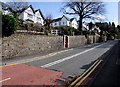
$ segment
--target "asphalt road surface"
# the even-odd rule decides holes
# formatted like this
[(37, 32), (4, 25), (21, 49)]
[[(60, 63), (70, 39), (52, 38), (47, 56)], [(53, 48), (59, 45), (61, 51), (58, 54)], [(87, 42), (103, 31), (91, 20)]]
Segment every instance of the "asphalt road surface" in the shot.
[(120, 87), (120, 65), (116, 62), (119, 57), (120, 59), (120, 42), (119, 45), (118, 43), (112, 51), (111, 56), (109, 56), (109, 58), (106, 62), (104, 66), (101, 70), (97, 77), (95, 79), (92, 85), (90, 86), (93, 87)]
[[(29, 59), (29, 58), (26, 58), (26, 60), (23, 58), (22, 59), (18, 59), (19, 60), (3, 61), (3, 63), (2, 63), (4, 65), (4, 64), (8, 64), (8, 66), (3, 66), (3, 74), (4, 76), (8, 76), (8, 77), (2, 78), (2, 80), (0, 81), (0, 83), (3, 82), (5, 84), (13, 84), (14, 82), (8, 82), (11, 81), (12, 78), (12, 76), (15, 78), (14, 80), (17, 80), (17, 78), (24, 78), (24, 76), (27, 76), (29, 79), (32, 79), (32, 81), (30, 80), (32, 83), (34, 78), (35, 79), (35, 77), (33, 78), (33, 76), (31, 78), (29, 78), (30, 77), (30, 75), (33, 75), (35, 72), (34, 70), (37, 70), (38, 73), (34, 75), (35, 76), (35, 75), (38, 75), (38, 76), (36, 76), (36, 78), (39, 77), (38, 73), (40, 74), (40, 71), (39, 70), (42, 69), (44, 72), (41, 72), (43, 74), (42, 77), (44, 77), (44, 78), (48, 78), (48, 76), (47, 76), (48, 74), (44, 74), (49, 72), (51, 72), (51, 73), (53, 72), (56, 73), (56, 72), (53, 71), (56, 71), (60, 73), (55, 75), (59, 75), (60, 77), (65, 79), (68, 78), (69, 76), (72, 76), (72, 75), (80, 75), (93, 64), (94, 61), (104, 58), (107, 54), (106, 52), (111, 49), (116, 44), (118, 43), (118, 40), (108, 41), (107, 42), (103, 42), (103, 43), (95, 43), (95, 44), (87, 45), (82, 47), (78, 47), (78, 48), (72, 48), (72, 49), (64, 50), (59, 52), (52, 53), (48, 55), (45, 55), (45, 56), (38, 56), (34, 58), (31, 58)], [(18, 75), (20, 76), (20, 75), (22, 75), (23, 73), (22, 72), (26, 71), (24, 74), (24, 76), (21, 77), (18, 77)], [(37, 84), (39, 85), (39, 78), (34, 81), (37, 81)], [(32, 74), (28, 74), (29, 72), (32, 72)], [(32, 68), (31, 69), (28, 66), (31, 66)], [(26, 71), (26, 69), (30, 69), (30, 70)], [(44, 71), (44, 69), (48, 70), (48, 71)], [(18, 75), (16, 75), (16, 77), (14, 75), (18, 73)], [(51, 78), (48, 79), (51, 79), (52, 77), (50, 74)], [(22, 85), (23, 83), (19, 83), (20, 84)], [(25, 68), (22, 70), (22, 68)], [(22, 81), (25, 79), (22, 79)], [(14, 72), (14, 74), (12, 72)], [(11, 73), (11, 75), (9, 75)], [(27, 81), (25, 81), (27, 83)], [(34, 83), (34, 85), (36, 84)], [(7, 72), (7, 75), (6, 75)]]

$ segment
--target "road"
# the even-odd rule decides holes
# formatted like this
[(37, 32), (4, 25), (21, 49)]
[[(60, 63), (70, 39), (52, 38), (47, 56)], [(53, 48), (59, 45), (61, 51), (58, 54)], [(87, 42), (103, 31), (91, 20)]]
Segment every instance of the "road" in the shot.
[(102, 69), (101, 68), (100, 72), (94, 80), (92, 85), (89, 87), (107, 87), (105, 86), (112, 87), (120, 87), (120, 67), (118, 63), (117, 62), (118, 58), (120, 58), (120, 52), (119, 54), (120, 50), (120, 43), (116, 45), (111, 54), (111, 56), (109, 56), (109, 58), (106, 62)]
[[(110, 50), (114, 45), (118, 43), (117, 39), (112, 41), (109, 41), (101, 43), (97, 43), (76, 48), (72, 48), (67, 50), (64, 50), (59, 52), (55, 52), (44, 56), (40, 56), (33, 58), (28, 58), (25, 60), (22, 58), (21, 60), (3, 61), (3, 65), (5, 64), (9, 64), (2, 67), (3, 71), (3, 77), (0, 83), (1, 83), (4, 85), (41, 85), (62, 85), (55, 82), (57, 78), (58, 79), (67, 80), (69, 76), (78, 75), (80, 75), (94, 63), (94, 61), (98, 60), (102, 60), (108, 54), (105, 52), (110, 52), (107, 50)], [(52, 82), (51, 80), (52, 78)], [(63, 86), (63, 83), (62, 84)]]

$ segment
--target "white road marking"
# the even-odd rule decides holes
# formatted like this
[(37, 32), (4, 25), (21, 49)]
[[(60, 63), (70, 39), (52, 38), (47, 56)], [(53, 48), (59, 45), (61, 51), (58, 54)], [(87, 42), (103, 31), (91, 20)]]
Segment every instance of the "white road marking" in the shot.
[(10, 80), (12, 78), (7, 78), (3, 80), (0, 80), (0, 84), (1, 83), (5, 81)]
[(89, 49), (84, 51), (80, 53), (78, 53), (74, 55), (67, 57), (64, 58), (50, 63), (46, 64), (40, 67), (46, 68), (54, 65), (62, 62), (66, 60), (72, 59), (72, 58), (80, 55), (92, 50), (105, 44), (107, 43), (105, 43), (100, 45), (99, 45)]

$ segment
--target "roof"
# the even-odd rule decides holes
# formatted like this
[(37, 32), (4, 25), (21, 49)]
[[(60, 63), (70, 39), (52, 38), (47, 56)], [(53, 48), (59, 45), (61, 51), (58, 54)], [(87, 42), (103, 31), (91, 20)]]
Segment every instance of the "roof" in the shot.
[(61, 21), (64, 16), (69, 22), (71, 20), (67, 18), (67, 17), (63, 15), (62, 17), (55, 19), (52, 20), (52, 22), (56, 22)]
[(70, 19), (71, 23), (74, 19), (77, 21), (77, 19), (76, 18), (72, 18)]
[(57, 22), (61, 20), (63, 18), (61, 17), (62, 18), (53, 19), (52, 22)]
[(32, 6), (32, 5), (30, 5), (22, 10), (22, 12), (29, 8), (30, 7), (32, 10), (34, 14), (35, 12)]
[(70, 21), (73, 21), (74, 19), (75, 18), (71, 18)]

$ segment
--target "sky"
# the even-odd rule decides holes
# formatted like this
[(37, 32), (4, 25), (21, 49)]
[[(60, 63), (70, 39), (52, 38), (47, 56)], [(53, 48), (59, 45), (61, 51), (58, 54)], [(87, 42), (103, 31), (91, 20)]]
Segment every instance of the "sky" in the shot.
[[(47, 16), (45, 15), (51, 14), (53, 18), (57, 18), (62, 16), (63, 14), (64, 13), (60, 12), (60, 9), (64, 6), (64, 2), (62, 2), (59, 0), (58, 1), (54, 0), (50, 2), (50, 0), (45, 0), (41, 2), (41, 1), (33, 2), (37, 0), (33, 0), (31, 0), (33, 1), (29, 0), (28, 3), (33, 6), (33, 7), (36, 11), (36, 9), (41, 9), (42, 12), (45, 17)], [(105, 17), (102, 18), (104, 19), (105, 18), (104, 22), (105, 21), (109, 22), (107, 21), (114, 22), (115, 22), (116, 26), (118, 23), (118, 0), (110, 0), (106, 2), (103, 3), (105, 3), (105, 7), (106, 11), (104, 15)], [(65, 15), (68, 17), (76, 17), (77, 19), (77, 16), (73, 16)], [(0, 1), (6, 2), (6, 0), (1, 0)], [(7, 0), (8, 1), (10, 0)]]
[[(29, 2), (29, 4), (30, 4), (34, 7), (32, 8), (39, 9), (40, 8), (44, 16), (49, 15), (47, 14), (52, 14), (53, 18), (57, 18), (62, 16), (63, 15), (64, 15), (61, 11), (60, 13), (60, 9), (64, 6), (64, 3), (62, 2)], [(105, 20), (103, 21), (107, 21), (108, 23), (108, 21), (113, 22), (115, 22), (116, 26), (118, 23), (118, 2), (103, 2), (105, 3), (105, 7), (106, 11), (104, 15), (105, 16)], [(78, 17), (76, 16), (72, 16), (66, 15), (68, 17)]]

